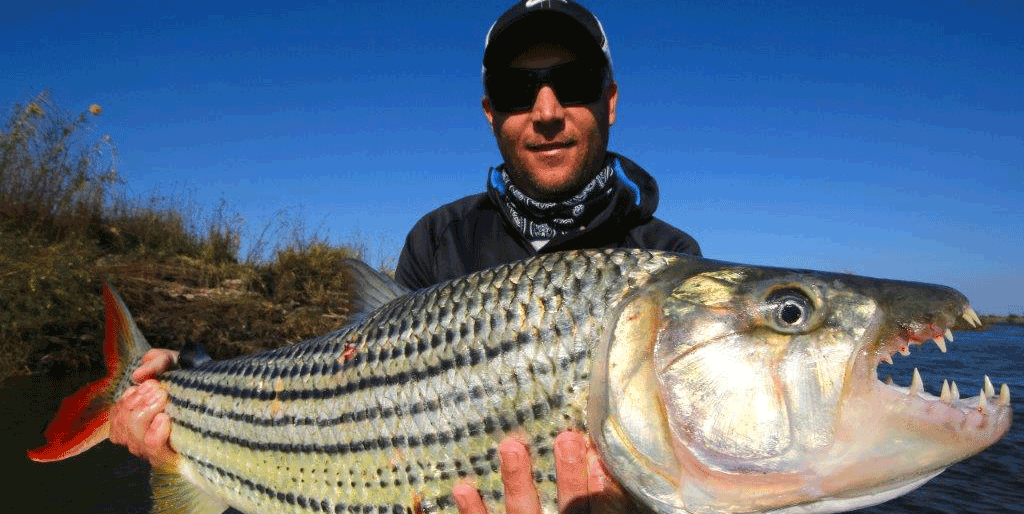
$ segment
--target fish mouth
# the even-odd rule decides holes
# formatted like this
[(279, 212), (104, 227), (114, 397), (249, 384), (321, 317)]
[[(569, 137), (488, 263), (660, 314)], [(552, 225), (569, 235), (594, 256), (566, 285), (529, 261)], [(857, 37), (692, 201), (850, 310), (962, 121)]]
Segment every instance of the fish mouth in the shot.
[[(846, 442), (840, 445), (856, 457), (831, 469), (823, 486), (836, 492), (835, 499), (847, 498), (853, 506), (868, 505), (896, 497), (920, 485), (952, 464), (971, 456), (997, 441), (1009, 428), (1012, 416), (1009, 387), (1004, 384), (997, 390), (985, 375), (979, 395), (971, 397), (961, 397), (957, 383), (946, 380), (937, 396), (926, 391), (919, 370), (915, 367), (909, 384), (904, 386), (878, 378), (878, 366), (882, 363), (892, 364), (895, 353), (908, 358), (913, 347), (933, 343), (945, 354), (954, 340), (952, 330), (955, 322), (962, 320), (970, 328), (979, 328), (982, 324), (974, 310), (965, 303), (958, 315), (933, 316), (926, 322), (897, 324), (895, 328), (878, 335), (877, 343), (864, 349), (854, 365), (861, 368), (855, 375), (861, 377), (847, 394), (840, 415), (838, 440)], [(856, 478), (855, 468), (862, 470), (861, 476)], [(869, 466), (873, 469), (867, 472), (862, 466)]]
[[(914, 368), (910, 384), (906, 386), (895, 385), (890, 377), (883, 381), (878, 378), (877, 370), (880, 363), (893, 364), (893, 356), (897, 353), (904, 357), (909, 357), (914, 346), (920, 347), (927, 343), (935, 344), (943, 354), (948, 352), (948, 343), (955, 342), (952, 330), (955, 320), (942, 323), (926, 323), (915, 326), (900, 326), (896, 333), (876, 348), (876, 358), (871, 375), (881, 387), (878, 391), (903, 399), (910, 406), (923, 407), (931, 418), (946, 416), (958, 426), (965, 429), (971, 427), (984, 428), (991, 417), (1009, 411), (1010, 401), (1010, 389), (1004, 382), (997, 391), (988, 376), (984, 375), (978, 397), (961, 397), (956, 381), (945, 380), (938, 396), (930, 394), (924, 389), (923, 380), (918, 368)], [(972, 328), (980, 328), (983, 324), (974, 310), (968, 305), (963, 308), (960, 318)]]

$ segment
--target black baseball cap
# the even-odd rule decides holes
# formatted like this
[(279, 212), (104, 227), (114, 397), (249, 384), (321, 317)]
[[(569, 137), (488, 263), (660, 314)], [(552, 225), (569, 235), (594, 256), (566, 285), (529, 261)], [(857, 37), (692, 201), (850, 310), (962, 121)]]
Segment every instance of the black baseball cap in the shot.
[(582, 58), (593, 58), (599, 60), (611, 70), (611, 56), (607, 39), (600, 21), (586, 8), (571, 0), (521, 0), (506, 11), (494, 22), (487, 34), (483, 62), (484, 74), (488, 67), (504, 66), (520, 53), (538, 42), (551, 42), (561, 44), (573, 50)]

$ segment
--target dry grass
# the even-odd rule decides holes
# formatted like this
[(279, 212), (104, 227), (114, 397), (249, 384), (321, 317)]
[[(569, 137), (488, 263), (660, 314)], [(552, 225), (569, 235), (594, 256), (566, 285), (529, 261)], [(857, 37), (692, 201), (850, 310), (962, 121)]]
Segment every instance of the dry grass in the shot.
[(108, 136), (94, 135), (89, 121), (102, 110), (95, 104), (79, 115), (70, 115), (57, 108), (45, 93), (10, 110), (0, 138), (0, 299), (0, 378), (17, 373), (52, 372), (99, 367), (99, 341), (102, 336), (101, 283), (110, 283), (122, 294), (141, 329), (154, 346), (177, 348), (189, 341), (200, 343), (215, 357), (224, 357), (289, 343), (342, 325), (349, 291), (338, 269), (340, 259), (359, 256), (358, 250), (328, 245), (325, 239), (294, 228), (302, 225), (292, 220), (277, 220), (282, 227), (292, 229), (287, 243), (270, 248), (271, 260), (258, 257), (271, 245), (265, 235), (279, 231), (265, 228), (249, 246), (255, 249), (246, 260), (238, 260), (243, 221), (231, 215), (224, 201), (206, 219), (182, 197), (130, 198), (111, 194), (117, 183), (116, 149)]

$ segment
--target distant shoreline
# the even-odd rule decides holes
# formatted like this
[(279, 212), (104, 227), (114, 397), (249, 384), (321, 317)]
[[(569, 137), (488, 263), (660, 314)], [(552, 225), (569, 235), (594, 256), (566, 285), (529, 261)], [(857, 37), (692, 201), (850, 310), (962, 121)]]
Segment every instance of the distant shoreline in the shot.
[(1001, 324), (1024, 325), (1024, 315), (1011, 314), (1007, 315), (991, 315), (986, 314), (978, 316), (985, 325), (993, 324)]

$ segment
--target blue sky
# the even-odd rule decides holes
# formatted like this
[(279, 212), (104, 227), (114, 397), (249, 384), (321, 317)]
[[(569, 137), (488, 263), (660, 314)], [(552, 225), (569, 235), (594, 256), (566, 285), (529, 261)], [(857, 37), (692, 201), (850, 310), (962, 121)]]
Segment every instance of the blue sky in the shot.
[[(1024, 20), (1017, 2), (925, 2), (637, 2), (588, 2), (608, 31), (620, 92), (619, 111), (609, 147), (637, 161), (660, 181), (661, 201), (658, 216), (697, 237), (707, 257), (748, 263), (831, 270), (946, 284), (965, 292), (980, 312), (1024, 313)], [(0, 23), (0, 97), (7, 105), (49, 88), (58, 104), (78, 113), (94, 102), (104, 107), (95, 129), (110, 134), (119, 148), (125, 188), (138, 195), (185, 194), (207, 213), (223, 199), (243, 219), (250, 238), (277, 217), (294, 219), (340, 243), (361, 240), (375, 265), (395, 258), (412, 223), (437, 205), (483, 189), (486, 170), (501, 160), (479, 107), (481, 46), (489, 25), (511, 2), (214, 2), (24, 2), (7, 7)]]

